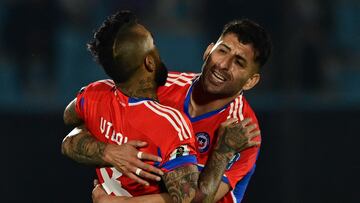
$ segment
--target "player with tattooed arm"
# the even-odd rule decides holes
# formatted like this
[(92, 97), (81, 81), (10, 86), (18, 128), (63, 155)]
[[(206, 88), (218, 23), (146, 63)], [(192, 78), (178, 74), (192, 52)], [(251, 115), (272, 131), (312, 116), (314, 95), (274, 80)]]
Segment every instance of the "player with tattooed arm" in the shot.
[[(201, 202), (240, 202), (244, 194), (246, 187), (255, 168), (255, 162), (258, 154), (260, 141), (259, 132), (256, 116), (245, 99), (242, 91), (251, 89), (260, 79), (259, 70), (265, 63), (270, 53), (271, 45), (269, 37), (262, 27), (249, 20), (233, 21), (226, 25), (217, 43), (209, 45), (204, 55), (204, 64), (202, 74), (169, 72), (166, 84), (158, 90), (159, 102), (173, 107), (185, 113), (192, 123), (198, 144), (198, 167), (201, 171), (196, 191), (195, 200), (201, 199)], [(79, 162), (97, 164), (109, 164), (114, 166), (129, 177), (135, 174), (137, 168), (143, 168), (142, 172), (134, 179), (144, 185), (148, 182), (139, 177), (154, 179), (158, 177), (148, 172), (160, 174), (154, 167), (144, 163), (140, 164), (138, 157), (155, 161), (156, 157), (143, 153), (147, 156), (136, 157), (138, 152), (134, 147), (143, 147), (144, 143), (136, 142), (124, 144), (117, 147), (99, 142), (91, 137), (90, 133), (85, 127), (80, 127), (74, 136), (68, 136), (63, 142), (63, 152), (68, 156)], [(64, 114), (64, 118), (67, 123), (77, 125), (82, 122), (74, 114), (75, 101), (69, 105)], [(93, 192), (94, 202), (100, 202), (117, 201), (115, 197), (105, 195), (101, 188), (97, 187)], [(179, 148), (175, 154), (179, 153), (179, 149), (183, 152), (183, 148)], [(167, 196), (161, 193), (161, 197)], [(90, 150), (80, 150), (85, 148)]]

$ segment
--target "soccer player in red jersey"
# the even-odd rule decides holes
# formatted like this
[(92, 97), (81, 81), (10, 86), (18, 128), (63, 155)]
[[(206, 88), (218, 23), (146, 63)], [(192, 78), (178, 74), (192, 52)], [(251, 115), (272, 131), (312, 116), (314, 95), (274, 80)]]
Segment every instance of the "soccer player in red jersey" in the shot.
[[(204, 61), (203, 69), (201, 74), (188, 73), (169, 73), (166, 85), (159, 88), (158, 93), (159, 99), (162, 104), (168, 105), (185, 112), (188, 118), (191, 120), (198, 143), (198, 166), (201, 171), (204, 167), (223, 172), (222, 181), (215, 196), (214, 201), (227, 203), (234, 202), (241, 202), (248, 183), (255, 169), (255, 164), (259, 151), (259, 146), (249, 148), (233, 154), (232, 158), (226, 164), (225, 171), (219, 166), (223, 166), (225, 160), (216, 158), (213, 151), (217, 144), (223, 137), (219, 136), (216, 132), (221, 123), (227, 119), (234, 118), (241, 120), (245, 118), (251, 118), (252, 122), (255, 122), (258, 130), (258, 123), (255, 114), (246, 100), (243, 93), (256, 85), (260, 79), (259, 69), (265, 64), (270, 54), (271, 48), (270, 38), (263, 28), (257, 24), (249, 20), (243, 20), (239, 21), (233, 21), (225, 25), (224, 29), (218, 41), (214, 44), (210, 44), (204, 54)], [(261, 138), (258, 136), (253, 139), (260, 142)]]
[[(220, 161), (213, 162), (213, 159), (209, 160), (214, 145), (219, 138), (216, 132), (218, 126), (225, 120), (231, 118), (242, 120), (249, 118), (258, 125), (258, 121), (254, 112), (245, 98), (243, 92), (252, 88), (257, 84), (260, 79), (259, 68), (264, 65), (270, 53), (271, 47), (270, 40), (264, 29), (255, 23), (249, 20), (243, 20), (239, 21), (233, 21), (225, 25), (224, 29), (218, 41), (214, 44), (209, 45), (204, 55), (205, 62), (201, 74), (185, 73), (169, 73), (166, 85), (159, 88), (158, 95), (161, 103), (171, 106), (180, 110), (184, 111), (192, 123), (194, 131), (198, 141), (198, 166), (201, 171), (205, 164), (209, 167), (211, 165), (216, 166)], [(234, 155), (227, 165), (215, 201), (224, 202), (241, 202), (246, 188), (251, 176), (254, 172), (255, 168), (255, 164), (259, 151), (259, 147), (252, 147)], [(253, 139), (260, 142), (260, 136)]]
[[(162, 179), (170, 196), (160, 195), (162, 201), (188, 202), (194, 199), (196, 192), (198, 202), (205, 198), (203, 185), (198, 189), (198, 177), (195, 154), (195, 141), (190, 122), (176, 109), (157, 103), (156, 88), (165, 83), (167, 72), (165, 67), (161, 62), (155, 47), (150, 33), (141, 25), (137, 23), (135, 18), (130, 12), (121, 12), (108, 18), (100, 29), (96, 32), (94, 41), (89, 44), (89, 48), (98, 61), (103, 67), (105, 71), (113, 80), (105, 80), (92, 83), (80, 91), (77, 97), (69, 106), (64, 116), (66, 124), (75, 124), (84, 123), (91, 134), (100, 142), (86, 138), (79, 138), (79, 132), (70, 133), (63, 143), (63, 153), (69, 155), (69, 146), (73, 146), (76, 141), (76, 147), (86, 148), (86, 152), (101, 152), (105, 150), (105, 142), (108, 150), (114, 149), (114, 145), (124, 145), (130, 140), (142, 140), (149, 144), (136, 154), (140, 160), (143, 154), (156, 154), (163, 159), (151, 164), (159, 167), (162, 171), (151, 170), (163, 174)], [(97, 170), (100, 182), (107, 193), (129, 197), (156, 193), (160, 193), (160, 186), (152, 180), (147, 188), (130, 175), (124, 176), (115, 168), (104, 167)], [(256, 132), (251, 133), (251, 127), (240, 126), (233, 123), (237, 119), (231, 119), (223, 123), (220, 134), (230, 142), (215, 147), (217, 155), (229, 159), (233, 152), (228, 149), (234, 147), (238, 139), (233, 139), (241, 130), (247, 131), (242, 133), (244, 139), (250, 139), (255, 136)], [(152, 195), (138, 198), (138, 201), (151, 201), (151, 197), (159, 197), (159, 195)], [(203, 172), (206, 177), (221, 177), (214, 170), (215, 174)], [(141, 168), (135, 168), (136, 175), (143, 176)], [(95, 162), (98, 155), (90, 157)], [(106, 157), (99, 157), (110, 164)], [(73, 134), (77, 134), (77, 139), (73, 139)], [(247, 142), (244, 145), (240, 147), (246, 147)]]
[[(158, 103), (156, 93), (157, 87), (165, 83), (167, 75), (166, 67), (162, 63), (153, 42), (152, 36), (142, 25), (138, 24), (134, 15), (129, 12), (119, 12), (107, 19), (96, 33), (94, 37), (94, 41), (89, 44), (89, 48), (97, 60), (112, 79), (94, 82), (82, 89), (77, 96), (75, 103), (76, 114), (84, 123), (90, 132), (101, 142), (120, 145), (132, 140), (141, 140), (148, 143), (137, 156), (144, 152), (158, 155), (162, 160), (151, 164), (160, 168), (164, 174), (163, 181), (171, 196), (178, 198), (179, 202), (188, 202), (195, 196), (198, 172), (196, 165), (196, 150), (194, 137), (190, 122), (182, 113), (175, 109)], [(114, 168), (110, 167), (97, 168), (98, 178), (104, 189), (110, 194), (125, 196), (138, 196), (156, 193), (160, 193), (160, 185), (155, 181), (151, 181), (149, 185), (145, 186), (122, 174)], [(176, 191), (172, 191), (171, 187), (186, 188), (185, 195), (180, 196)], [(140, 175), (142, 169), (136, 169), (135, 173)], [(174, 175), (177, 179), (172, 178)]]

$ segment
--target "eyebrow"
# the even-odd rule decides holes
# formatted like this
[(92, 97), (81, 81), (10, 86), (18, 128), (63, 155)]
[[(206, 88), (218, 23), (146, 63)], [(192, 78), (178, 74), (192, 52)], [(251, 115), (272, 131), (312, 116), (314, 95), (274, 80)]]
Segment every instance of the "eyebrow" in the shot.
[[(236, 59), (241, 60), (245, 63), (246, 66), (247, 62), (247, 60), (242, 56), (237, 54), (235, 55)], [(232, 49), (227, 45), (223, 43), (219, 44), (221, 45), (227, 49), (230, 50)]]

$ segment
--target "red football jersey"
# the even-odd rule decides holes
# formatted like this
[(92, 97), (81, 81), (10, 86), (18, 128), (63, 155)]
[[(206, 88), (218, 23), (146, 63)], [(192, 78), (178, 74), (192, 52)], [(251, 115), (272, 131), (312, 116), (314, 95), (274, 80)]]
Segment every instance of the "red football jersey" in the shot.
[[(185, 113), (192, 123), (193, 129), (198, 142), (198, 166), (200, 170), (203, 168), (218, 138), (216, 134), (216, 131), (222, 122), (229, 118), (237, 118), (241, 120), (249, 117), (258, 125), (257, 119), (253, 111), (243, 95), (241, 94), (231, 102), (220, 109), (213, 111), (197, 117), (190, 117), (188, 110), (193, 84), (196, 83), (200, 74), (171, 72), (168, 76), (167, 82), (164, 86), (159, 88), (158, 93), (160, 103), (173, 107)], [(255, 164), (259, 150), (259, 147), (253, 147), (243, 151), (240, 153), (236, 153), (227, 166), (226, 171), (222, 179), (222, 181), (229, 184), (233, 189), (219, 201), (222, 202), (240, 202), (243, 197), (246, 187), (255, 168)], [(262, 138), (259, 136), (253, 139), (258, 141)]]
[[(163, 158), (161, 163), (151, 163), (165, 172), (171, 171), (175, 168), (190, 164), (196, 164), (196, 143), (191, 124), (183, 113), (173, 108), (159, 104), (158, 102), (148, 99), (141, 99), (129, 98), (117, 90), (112, 80), (104, 80), (92, 83), (80, 91), (77, 97), (76, 109), (77, 113), (84, 121), (90, 132), (99, 140), (103, 142), (116, 144), (120, 145), (131, 140), (139, 140), (148, 142), (148, 146), (140, 149), (141, 151), (157, 155)], [(139, 184), (122, 174), (114, 168), (98, 168), (97, 172), (99, 180), (109, 194), (128, 196), (136, 196), (161, 192), (158, 183), (154, 181), (150, 182), (150, 186), (146, 187)]]

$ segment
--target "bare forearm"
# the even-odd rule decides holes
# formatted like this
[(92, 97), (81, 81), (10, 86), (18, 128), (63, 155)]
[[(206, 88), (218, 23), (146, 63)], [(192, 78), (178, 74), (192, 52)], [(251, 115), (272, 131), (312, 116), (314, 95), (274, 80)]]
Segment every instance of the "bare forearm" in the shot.
[(218, 144), (218, 145), (211, 154), (204, 168), (200, 174), (198, 182), (198, 189), (195, 197), (193, 202), (214, 202), (214, 199), (219, 187), (222, 177), (225, 172), (226, 167), (231, 158), (235, 153), (232, 148), (225, 144)]
[(194, 199), (198, 186), (197, 184), (199, 173), (196, 165), (191, 165), (179, 168), (178, 168), (173, 171), (167, 173), (163, 176), (163, 180), (164, 182), (172, 202), (177, 203), (181, 203), (190, 202)]
[(106, 143), (101, 142), (95, 139), (90, 133), (84, 126), (79, 126), (72, 131), (64, 140), (62, 144), (62, 153), (75, 161), (83, 164), (101, 166), (106, 166), (110, 165), (103, 160), (104, 151), (106, 146)]

